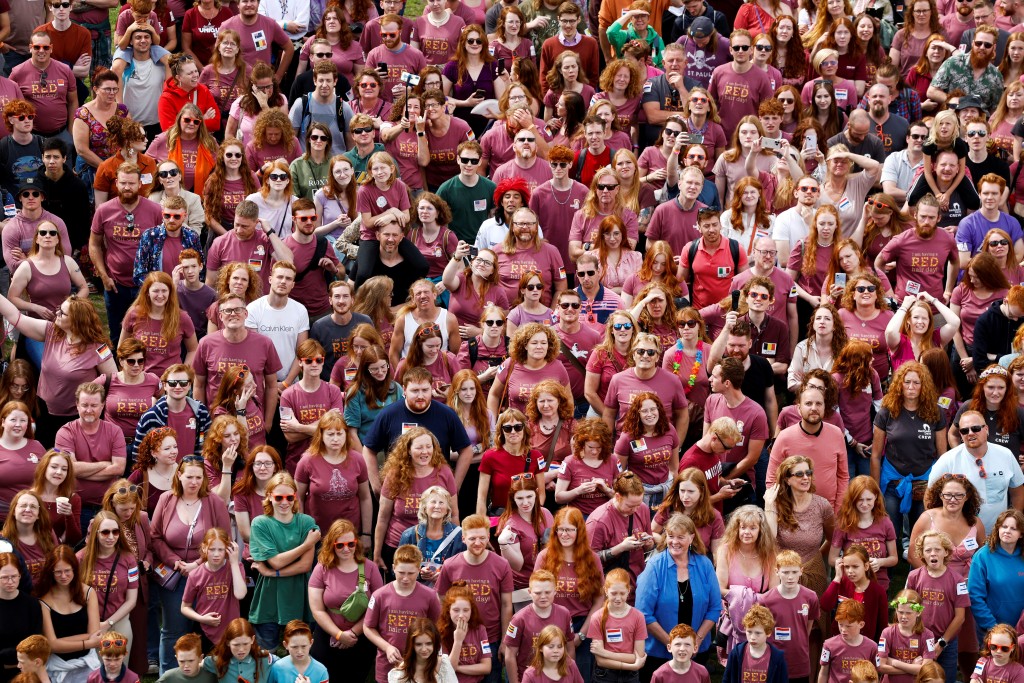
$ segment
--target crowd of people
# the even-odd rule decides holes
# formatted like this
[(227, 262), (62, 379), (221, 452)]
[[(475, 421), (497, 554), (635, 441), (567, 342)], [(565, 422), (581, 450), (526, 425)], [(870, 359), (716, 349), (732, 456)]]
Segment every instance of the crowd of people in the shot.
[(163, 683), (326, 683), (331, 677), (387, 683), (709, 683), (711, 674), (728, 683), (1024, 683), (1024, 156), (1024, 0), (818, 0), (427, 0), (419, 17), (401, 0), (128, 0), (0, 1), (0, 197), (3, 201), (0, 309), (8, 339), (0, 382), (0, 683), (132, 683), (153, 674)]

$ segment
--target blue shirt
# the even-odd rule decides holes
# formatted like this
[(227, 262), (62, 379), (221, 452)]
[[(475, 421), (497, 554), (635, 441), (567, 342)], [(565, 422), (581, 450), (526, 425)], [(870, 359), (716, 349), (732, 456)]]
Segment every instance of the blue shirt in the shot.
[[(290, 655), (275, 662), (271, 668), (268, 683), (293, 683), (299, 674)], [(325, 666), (311, 657), (309, 663), (303, 675), (307, 677), (311, 683), (321, 683), (329, 681), (329, 675)]]
[(996, 221), (990, 221), (982, 215), (979, 210), (966, 216), (959, 224), (955, 236), (958, 251), (969, 252), (973, 257), (980, 250), (985, 237), (989, 230), (996, 228), (1003, 230), (1009, 235), (1011, 240), (1010, 249), (1011, 257), (1013, 250), (1013, 243), (1020, 239), (1024, 239), (1024, 234), (1018, 221), (1013, 217), (1000, 211)]

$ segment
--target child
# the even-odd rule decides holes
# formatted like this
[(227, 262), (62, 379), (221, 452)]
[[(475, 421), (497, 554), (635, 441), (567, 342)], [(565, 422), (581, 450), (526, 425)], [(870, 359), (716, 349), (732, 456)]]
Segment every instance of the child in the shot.
[[(869, 563), (869, 554), (861, 544), (853, 544), (847, 548), (846, 554), (836, 560), (836, 573), (834, 581), (830, 583), (822, 595), (820, 601), (821, 608), (827, 612), (835, 608), (837, 604), (845, 600), (851, 600), (864, 604), (864, 623), (862, 627), (865, 635), (876, 642), (882, 630), (888, 623), (887, 595), (876, 579)], [(832, 633), (837, 633), (837, 626), (833, 622)]]
[(947, 565), (955, 547), (946, 532), (927, 530), (918, 536), (915, 542), (916, 554), (924, 560), (924, 566), (911, 571), (907, 578), (906, 587), (915, 591), (922, 596), (922, 606), (921, 621), (925, 627), (937, 635), (935, 646), (936, 660), (943, 670), (946, 681), (956, 681), (958, 654), (958, 635), (964, 624), (970, 601), (966, 580)]
[[(587, 636), (592, 639), (591, 651), (595, 658), (596, 667), (594, 675), (596, 679), (638, 683), (640, 670), (646, 661), (645, 642), (648, 634), (644, 614), (627, 602), (631, 588), (631, 577), (625, 569), (617, 568), (608, 572), (604, 583), (605, 601), (600, 614), (591, 619)], [(628, 675), (610, 673), (615, 670), (632, 672)]]
[(268, 683), (327, 683), (329, 675), (325, 666), (311, 658), (309, 654), (312, 643), (312, 631), (306, 623), (300, 620), (291, 620), (284, 626), (283, 643), (289, 654), (272, 665)]
[(981, 683), (989, 681), (998, 681), (1002, 683), (1024, 683), (1024, 668), (1019, 661), (1018, 637), (1015, 629), (1007, 624), (996, 624), (986, 635), (981, 652), (981, 656), (971, 676), (971, 683)]
[(102, 664), (99, 668), (91, 673), (87, 679), (87, 683), (139, 683), (139, 676), (127, 668), (124, 662), (127, 652), (128, 640), (126, 636), (116, 631), (108, 631), (102, 635), (98, 651)]
[(851, 683), (879, 683), (879, 676), (877, 668), (866, 660), (854, 661), (850, 668), (850, 677)]
[(770, 611), (762, 605), (754, 605), (743, 618), (742, 623), (746, 636), (746, 642), (738, 643), (730, 652), (722, 683), (744, 683), (750, 681), (757, 681), (765, 683), (786, 683), (789, 679), (786, 661), (782, 651), (768, 643), (768, 636), (775, 630), (775, 621)]
[(697, 648), (697, 634), (689, 624), (680, 624), (672, 628), (669, 634), (670, 642), (668, 648), (672, 658), (656, 670), (652, 676), (651, 683), (710, 683), (710, 679), (707, 669), (700, 664), (692, 661), (692, 657)]
[(209, 657), (204, 660), (204, 669), (214, 673), (219, 683), (240, 683), (241, 679), (248, 683), (267, 683), (272, 665), (276, 660), (276, 656), (260, 647), (256, 639), (256, 631), (247, 619), (238, 618), (230, 621), (220, 640)]
[(945, 683), (946, 680), (944, 670), (934, 661), (925, 661), (922, 665), (915, 679), (915, 683)]
[(421, 551), (414, 545), (402, 545), (395, 551), (393, 567), (396, 579), (374, 592), (371, 597), (363, 619), (363, 631), (368, 640), (378, 648), (375, 669), (375, 680), (379, 683), (387, 683), (389, 670), (402, 661), (402, 653), (406, 645), (408, 626), (415, 617), (424, 617), (436, 622), (441, 610), (438, 594), (435, 590), (417, 582), (423, 557)]
[[(520, 683), (520, 672), (524, 672), (534, 657), (534, 649), (533, 644), (541, 630), (548, 625), (555, 625), (562, 629), (564, 633), (570, 633), (572, 629), (570, 613), (564, 606), (554, 604), (554, 599), (557, 581), (553, 574), (546, 570), (535, 570), (530, 577), (528, 590), (532, 602), (513, 616), (503, 638), (505, 649), (505, 664), (509, 683)], [(570, 657), (575, 659), (573, 646), (570, 641)]]
[(912, 677), (916, 676), (924, 661), (935, 659), (935, 640), (934, 633), (923, 625), (920, 617), (923, 610), (920, 596), (915, 590), (907, 589), (899, 592), (890, 605), (895, 610), (896, 622), (884, 629), (878, 644), (881, 661), (879, 672), (886, 675), (884, 683), (912, 683)]
[(839, 634), (825, 641), (823, 645), (818, 676), (818, 683), (851, 683), (850, 668), (853, 663), (858, 660), (878, 661), (876, 652), (877, 644), (872, 640), (862, 635), (861, 631), (864, 626), (864, 605), (853, 599), (846, 599), (839, 604), (835, 617), (838, 626)]
[(216, 678), (212, 672), (203, 669), (203, 649), (201, 637), (194, 633), (189, 633), (180, 637), (173, 646), (178, 667), (167, 670), (156, 682), (158, 683), (216, 683)]
[(533, 660), (522, 676), (522, 683), (584, 683), (575, 662), (568, 656), (566, 635), (559, 627), (553, 625), (545, 627), (537, 638), (535, 644), (535, 652)]
[(442, 650), (447, 652), (452, 666), (460, 683), (478, 683), (491, 672), (492, 664), (491, 651), (492, 647), (487, 638), (486, 629), (483, 625), (471, 589), (467, 586), (456, 583), (447, 592), (442, 603), (441, 614), (437, 624), (440, 634)]
[(45, 666), (51, 654), (51, 647), (48, 640), (43, 635), (33, 635), (21, 641), (16, 648), (17, 667), (24, 674), (35, 674), (41, 683), (51, 683)]
[(790, 679), (793, 683), (808, 683), (810, 674), (809, 646), (811, 625), (820, 618), (819, 598), (815, 592), (799, 583), (802, 573), (802, 562), (799, 554), (792, 550), (786, 550), (778, 553), (776, 564), (780, 582), (777, 587), (757, 597), (757, 603), (766, 606), (775, 617), (774, 631), (769, 636), (769, 643), (783, 650)]
[[(924, 163), (923, 174), (931, 192), (940, 203), (940, 210), (948, 210), (950, 195), (958, 186), (965, 175), (966, 167), (966, 159), (969, 153), (969, 148), (965, 140), (961, 138), (960, 124), (956, 113), (949, 109), (936, 115), (927, 139), (922, 148), (924, 155)], [(950, 191), (946, 193), (940, 192), (936, 183), (934, 171), (934, 164), (939, 153), (944, 151), (951, 151), (956, 154), (958, 161), (958, 169), (957, 174), (952, 183)]]
[(239, 558), (239, 549), (224, 529), (212, 528), (206, 532), (200, 548), (200, 565), (188, 575), (182, 601), (181, 613), (201, 626), (203, 635), (209, 645), (202, 649), (212, 649), (212, 644), (219, 641), (228, 623), (240, 616), (239, 601), (245, 597), (247, 592), (246, 580)]
[[(869, 564), (882, 588), (887, 590), (889, 585), (887, 568), (897, 565), (898, 557), (894, 525), (886, 512), (882, 495), (877, 483), (871, 477), (862, 475), (854, 478), (849, 484), (838, 512), (829, 555), (829, 564), (834, 565), (837, 558), (854, 543), (862, 545), (869, 551)], [(861, 396), (871, 396), (863, 391), (858, 391)]]
[(362, 180), (357, 192), (357, 209), (360, 213), (361, 221), (359, 248), (357, 256), (358, 272), (367, 273), (372, 272), (373, 262), (377, 255), (379, 247), (377, 225), (393, 217), (405, 233), (411, 216), (411, 201), (408, 187), (398, 176), (398, 169), (392, 157), (387, 152), (376, 152), (370, 156), (367, 165), (368, 172)]

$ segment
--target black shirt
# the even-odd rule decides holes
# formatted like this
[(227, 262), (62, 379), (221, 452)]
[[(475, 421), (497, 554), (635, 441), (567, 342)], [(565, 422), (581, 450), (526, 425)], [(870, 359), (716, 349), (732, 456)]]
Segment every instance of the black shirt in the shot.
[(766, 390), (774, 387), (775, 378), (771, 363), (766, 359), (751, 352), (749, 356), (751, 363), (745, 374), (741, 389), (743, 394), (758, 404), (767, 412), (765, 401)]

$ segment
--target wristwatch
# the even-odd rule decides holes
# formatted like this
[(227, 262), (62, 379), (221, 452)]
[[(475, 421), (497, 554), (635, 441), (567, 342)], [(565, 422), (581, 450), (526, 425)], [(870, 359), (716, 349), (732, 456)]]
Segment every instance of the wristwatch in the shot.
[(942, 637), (941, 637), (936, 640), (936, 644), (943, 648), (944, 649), (946, 648), (948, 644), (946, 640)]

